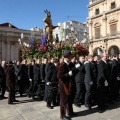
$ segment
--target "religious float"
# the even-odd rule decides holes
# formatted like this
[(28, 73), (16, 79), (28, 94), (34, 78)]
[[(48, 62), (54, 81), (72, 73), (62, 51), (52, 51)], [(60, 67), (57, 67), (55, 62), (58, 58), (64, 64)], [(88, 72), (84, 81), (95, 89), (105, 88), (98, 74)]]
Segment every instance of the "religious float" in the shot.
[(46, 58), (50, 59), (52, 57), (56, 58), (60, 58), (62, 55), (64, 51), (65, 50), (67, 49), (71, 50), (72, 54), (76, 56), (83, 55), (87, 56), (89, 52), (87, 48), (86, 48), (79, 42), (74, 39), (67, 39), (63, 41), (59, 41), (59, 38), (57, 34), (55, 38), (53, 36), (53, 29), (60, 26), (53, 26), (52, 24), (51, 15), (50, 11), (46, 10), (45, 9), (46, 17), (42, 20), (45, 22), (45, 26), (42, 36), (41, 35), (39, 43), (36, 39), (34, 39), (31, 37), (30, 36), (29, 43), (24, 42), (23, 38), (18, 40), (20, 45), (21, 53), (21, 58), (24, 59), (29, 59)]

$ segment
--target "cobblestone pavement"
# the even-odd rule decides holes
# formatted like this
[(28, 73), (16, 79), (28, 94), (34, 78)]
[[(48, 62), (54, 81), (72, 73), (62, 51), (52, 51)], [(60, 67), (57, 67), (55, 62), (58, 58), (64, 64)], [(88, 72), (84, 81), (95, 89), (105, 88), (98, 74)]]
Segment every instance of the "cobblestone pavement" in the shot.
[[(0, 101), (0, 120), (60, 120), (59, 110), (59, 106), (57, 107), (53, 107), (55, 108), (51, 110), (46, 107), (46, 103), (43, 101), (34, 101), (30, 98), (25, 97), (21, 97), (17, 96), (16, 99), (19, 100), (19, 103), (16, 103), (12, 105), (8, 105), (7, 103), (7, 99), (1, 100)], [(110, 105), (109, 104), (109, 109), (104, 112), (105, 113), (100, 113), (97, 107), (98, 106), (94, 106), (91, 110), (87, 110), (84, 106), (84, 105), (79, 108), (73, 106), (74, 108), (74, 112), (77, 112), (78, 114), (78, 116), (70, 119), (73, 120), (120, 120), (120, 101), (118, 101), (114, 103), (116, 104)]]

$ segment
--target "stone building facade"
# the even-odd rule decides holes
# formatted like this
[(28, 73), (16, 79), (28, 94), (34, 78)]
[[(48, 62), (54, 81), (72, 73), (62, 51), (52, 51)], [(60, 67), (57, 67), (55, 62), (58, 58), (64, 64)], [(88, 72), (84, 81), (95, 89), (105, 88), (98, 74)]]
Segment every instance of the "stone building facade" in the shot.
[(116, 53), (120, 52), (120, 18), (120, 0), (90, 0), (88, 7), (89, 13), (89, 15), (87, 19), (88, 24), (89, 28), (89, 50), (91, 54), (98, 55), (102, 54), (103, 52), (108, 54), (111, 55), (115, 53)]
[(58, 26), (60, 27), (55, 28), (53, 31), (53, 35), (55, 38), (57, 33), (58, 34), (59, 40), (62, 41), (67, 40), (65, 39), (71, 38), (71, 39), (75, 37), (77, 40), (78, 41), (80, 42), (85, 39), (86, 35), (88, 35), (88, 28), (86, 24), (87, 23), (81, 23), (77, 21), (71, 20), (66, 22), (60, 23), (58, 23)]
[(18, 42), (18, 38), (19, 39), (21, 38), (21, 34), (25, 35), (24, 36), (22, 39), (26, 42), (29, 43), (29, 39), (31, 35), (31, 33), (35, 32), (34, 33), (34, 34), (37, 40), (40, 40), (41, 32), (42, 34), (42, 29), (39, 29), (39, 30), (36, 28), (29, 30), (20, 29), (13, 25), (9, 23), (2, 23), (4, 24), (0, 24), (0, 60), (6, 60), (4, 61), (15, 60), (19, 60), (20, 56), (19, 57), (20, 46)]

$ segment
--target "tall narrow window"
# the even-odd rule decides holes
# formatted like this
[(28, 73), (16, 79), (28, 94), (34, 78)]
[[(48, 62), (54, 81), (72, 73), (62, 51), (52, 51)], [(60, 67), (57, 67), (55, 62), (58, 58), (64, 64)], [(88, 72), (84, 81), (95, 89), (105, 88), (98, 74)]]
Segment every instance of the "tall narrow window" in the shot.
[(99, 39), (100, 37), (100, 27), (96, 27), (95, 30), (95, 39)]
[(114, 1), (112, 4), (111, 2), (111, 9), (117, 8), (116, 7), (116, 5)]
[(99, 8), (95, 10), (95, 15), (98, 15), (100, 13)]
[(117, 33), (117, 24), (115, 23), (116, 24), (111, 24), (110, 27), (110, 31), (111, 35), (116, 35)]

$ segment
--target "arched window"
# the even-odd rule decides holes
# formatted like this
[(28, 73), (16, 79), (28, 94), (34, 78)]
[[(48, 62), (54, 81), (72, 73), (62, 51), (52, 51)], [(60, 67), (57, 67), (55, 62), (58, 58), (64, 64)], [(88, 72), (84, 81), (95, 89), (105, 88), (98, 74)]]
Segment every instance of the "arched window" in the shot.
[(99, 34), (101, 34), (101, 30), (100, 25), (101, 27), (100, 23), (96, 23), (94, 26), (95, 30), (95, 39), (99, 39), (101, 35)]
[(113, 18), (111, 19), (109, 25), (110, 23), (110, 35), (116, 35), (117, 33), (117, 21), (119, 21)]

